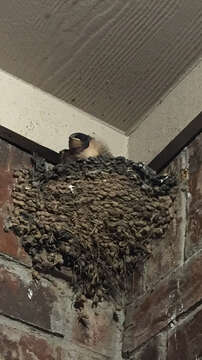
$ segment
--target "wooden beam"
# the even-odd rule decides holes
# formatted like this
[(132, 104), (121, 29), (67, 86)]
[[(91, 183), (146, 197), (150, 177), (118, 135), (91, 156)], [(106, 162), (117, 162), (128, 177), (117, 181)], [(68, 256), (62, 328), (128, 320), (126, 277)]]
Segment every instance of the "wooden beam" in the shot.
[(202, 132), (202, 112), (200, 113), (199, 113), (197, 117), (192, 120), (174, 139), (159, 153), (149, 164), (149, 166), (156, 171), (159, 172), (165, 168), (185, 147), (189, 145), (198, 134)]
[[(156, 171), (159, 172), (165, 168), (186, 146), (190, 144), (193, 139), (202, 131), (202, 111), (198, 116), (187, 125), (167, 146), (149, 163), (149, 166)], [(59, 155), (58, 153), (43, 146), (21, 135), (20, 135), (9, 129), (0, 125), (0, 138), (31, 154), (36, 153), (46, 159), (48, 163), (57, 164), (59, 161)]]
[(7, 128), (0, 125), (0, 138), (21, 149), (31, 154), (36, 153), (47, 160), (47, 162), (54, 164), (57, 164), (59, 160), (59, 155), (58, 153), (43, 146), (38, 144), (35, 142)]

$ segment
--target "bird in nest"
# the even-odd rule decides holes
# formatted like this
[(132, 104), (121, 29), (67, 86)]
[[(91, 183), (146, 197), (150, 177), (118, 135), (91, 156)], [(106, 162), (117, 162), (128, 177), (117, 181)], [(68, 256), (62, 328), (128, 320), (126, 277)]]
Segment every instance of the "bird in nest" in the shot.
[(106, 145), (94, 138), (89, 135), (88, 135), (81, 133), (74, 133), (69, 136), (69, 149), (62, 150), (59, 154), (60, 154), (60, 160), (63, 164), (64, 163), (68, 162), (68, 160), (73, 159), (86, 159), (90, 157), (107, 156), (112, 156)]

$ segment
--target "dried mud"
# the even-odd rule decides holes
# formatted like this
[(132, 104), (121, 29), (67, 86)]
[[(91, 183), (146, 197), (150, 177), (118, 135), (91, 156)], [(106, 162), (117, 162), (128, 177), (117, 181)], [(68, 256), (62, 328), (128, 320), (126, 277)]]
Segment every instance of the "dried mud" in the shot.
[(66, 268), (70, 270), (72, 274), (71, 285), (77, 295), (75, 307), (82, 307), (83, 298), (91, 299), (95, 307), (101, 300), (116, 300), (126, 291), (127, 281), (140, 263), (144, 261), (149, 256), (148, 245), (151, 241), (159, 241), (164, 235), (171, 220), (170, 209), (174, 200), (175, 186), (176, 182), (174, 176), (157, 176), (152, 170), (140, 163), (135, 163), (122, 157), (113, 158), (107, 157), (101, 157), (71, 161), (66, 164), (60, 164), (49, 170), (44, 160), (39, 158), (34, 158), (32, 169), (22, 169), (15, 172), (16, 182), (12, 191), (13, 207), (12, 214), (9, 220), (9, 227), (20, 239), (25, 250), (32, 258), (33, 268), (39, 271)]

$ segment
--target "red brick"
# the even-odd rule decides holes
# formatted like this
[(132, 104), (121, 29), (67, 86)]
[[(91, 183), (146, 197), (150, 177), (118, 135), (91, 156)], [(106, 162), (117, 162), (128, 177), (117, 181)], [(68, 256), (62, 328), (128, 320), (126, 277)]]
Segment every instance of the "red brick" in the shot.
[(49, 343), (44, 339), (37, 338), (33, 336), (31, 336), (27, 334), (27, 335), (22, 336), (19, 342), (19, 346), (21, 350), (22, 354), (22, 359), (25, 360), (30, 360), (31, 358), (39, 360), (46, 360), (44, 359), (51, 360), (56, 360), (56, 359), (60, 360), (61, 358), (59, 349), (54, 349), (53, 345)]
[(1, 155), (0, 160), (0, 167), (4, 169), (5, 170), (9, 170), (9, 164), (8, 166), (10, 155), (10, 153), (11, 145), (9, 144), (5, 141), (1, 139), (0, 140), (0, 151)]
[(192, 307), (202, 299), (202, 283), (201, 279), (202, 269), (202, 251), (199, 253), (194, 255), (189, 259), (187, 261), (183, 267), (176, 273), (177, 284), (177, 288), (179, 301), (179, 308), (178, 313), (187, 311), (191, 307)]
[[(158, 282), (176, 269), (184, 261), (184, 237), (182, 223), (184, 220), (182, 215), (186, 204), (184, 201), (184, 195), (179, 189), (176, 194), (176, 199), (170, 208), (170, 212), (173, 217), (173, 219), (169, 225), (168, 229), (164, 238), (156, 241), (152, 241), (150, 245), (151, 255), (140, 270), (140, 274), (136, 273), (134, 277), (133, 288), (130, 295), (130, 299), (139, 297), (155, 286)], [(180, 154), (172, 163), (166, 171), (174, 173), (179, 174), (182, 167), (183, 155)]]
[(12, 186), (14, 181), (12, 173), (12, 170), (24, 166), (30, 166), (30, 155), (0, 139), (0, 149), (1, 153), (0, 166), (0, 252), (10, 256), (23, 262), (30, 265), (31, 261), (30, 257), (26, 254), (21, 245), (19, 239), (11, 232), (7, 233), (3, 230), (4, 222), (8, 215), (8, 207), (11, 200), (11, 196)]
[[(56, 287), (51, 286), (49, 283), (42, 281), (37, 285), (32, 281), (31, 275), (25, 270), (19, 269), (15, 266), (10, 265), (9, 269), (3, 265), (0, 265), (0, 286), (1, 290), (0, 303), (0, 312), (5, 315), (47, 330), (49, 331), (63, 334), (64, 329), (64, 316), (63, 309), (64, 311), (63, 297), (61, 297), (59, 292)], [(31, 289), (32, 294), (31, 298), (28, 297)]]
[(186, 360), (192, 360), (201, 359), (202, 357), (202, 310), (201, 308), (192, 314), (185, 320), (173, 330), (169, 332), (168, 341), (168, 355), (167, 360), (177, 360), (181, 359)]
[(10, 171), (7, 171), (1, 168), (0, 169), (0, 206), (3, 211), (5, 209), (2, 209), (3, 205), (11, 199), (11, 194), (12, 190), (13, 182), (14, 181), (12, 175)]
[(10, 155), (9, 162), (9, 169), (11, 170), (18, 169), (24, 167), (30, 167), (31, 165), (31, 155), (16, 147), (11, 145)]
[(202, 284), (201, 280), (202, 266), (202, 252), (189, 259), (183, 266), (178, 269), (167, 278), (160, 282), (153, 291), (139, 299), (139, 302), (133, 303), (127, 307), (125, 325), (126, 327), (124, 339), (124, 351), (131, 351), (139, 346), (158, 333), (180, 314), (187, 311), (202, 299)]
[(31, 260), (22, 247), (19, 240), (15, 235), (11, 232), (6, 233), (3, 229), (5, 220), (8, 216), (8, 207), (11, 200), (11, 190), (13, 182), (12, 174), (8, 171), (3, 170), (5, 169), (0, 168), (0, 252), (13, 257), (27, 264), (31, 264)]
[(63, 360), (61, 357), (61, 349), (53, 344), (53, 339), (48, 340), (39, 336), (35, 336), (27, 332), (5, 325), (0, 325), (0, 358), (4, 360)]
[[(161, 279), (165, 277), (169, 273), (173, 271), (183, 262), (184, 256), (184, 237), (182, 231), (182, 222), (185, 220), (182, 215), (184, 208), (186, 205), (184, 202), (184, 195), (179, 189), (176, 194), (176, 199), (170, 208), (170, 212), (173, 217), (173, 219), (169, 226), (164, 239), (159, 240), (161, 241), (152, 242), (151, 251), (152, 254), (150, 259), (145, 263), (144, 282), (145, 290), (149, 289), (156, 283)], [(180, 173), (183, 166), (184, 154), (182, 153), (172, 162), (166, 170), (166, 173), (174, 173), (178, 177), (178, 181), (181, 181), (180, 177)]]
[[(31, 265), (31, 261), (30, 257), (26, 254), (22, 247), (21, 248), (20, 242), (14, 235), (13, 233), (6, 234), (5, 236), (2, 236), (2, 232), (0, 227), (0, 251), (0, 252), (10, 256), (16, 259), (25, 264), (30, 265)], [(0, 225), (1, 227), (1, 219), (0, 221)]]
[(2, 168), (7, 171), (8, 171), (24, 166), (30, 166), (30, 161), (31, 155), (1, 139), (0, 140), (0, 151), (1, 155), (0, 160), (0, 168)]
[[(151, 256), (146, 262), (144, 267), (143, 280), (144, 288), (146, 292), (153, 287), (157, 283), (162, 279), (172, 272), (182, 263), (184, 255), (184, 248), (183, 244), (184, 240), (182, 234), (181, 227), (181, 223), (183, 220), (181, 216), (181, 210), (183, 205), (179, 193), (177, 200), (176, 198), (175, 208), (172, 209), (173, 215), (175, 215), (173, 220), (170, 224), (167, 232), (165, 238), (151, 244)], [(174, 214), (174, 213), (176, 208), (178, 213)]]
[(190, 256), (195, 252), (202, 249), (202, 134), (200, 134), (192, 143), (188, 148), (189, 152), (189, 184), (190, 200), (188, 218), (188, 229), (186, 242), (185, 253), (187, 259)]
[(126, 319), (125, 324), (127, 328), (126, 328), (124, 336), (124, 344), (123, 346), (124, 352), (128, 351), (130, 352), (140, 346), (145, 342), (155, 335), (164, 327), (170, 322), (176, 311), (177, 291), (177, 282), (174, 278), (167, 281), (167, 278), (159, 284), (153, 292), (146, 295), (141, 299), (139, 300), (139, 304), (135, 303), (128, 306), (126, 310)]
[(1, 208), (2, 206), (10, 197), (12, 187), (13, 183), (13, 179), (12, 175), (10, 171), (7, 171), (2, 168), (0, 168), (0, 204)]
[(30, 257), (26, 254), (20, 243), (20, 240), (16, 238), (16, 237), (12, 232), (6, 233), (4, 232), (3, 227), (3, 222), (1, 218), (0, 219), (0, 252), (4, 254), (8, 255), (23, 263), (28, 264), (26, 265), (31, 265), (31, 261)]
[(2, 325), (1, 323), (0, 328), (0, 359), (5, 360), (106, 360), (111, 358), (102, 355), (95, 352), (88, 351), (87, 349), (77, 346), (73, 346), (65, 341), (62, 341), (54, 337), (49, 336), (45, 338), (42, 334), (38, 334), (34, 335), (29, 329), (20, 329), (10, 325), (11, 324)]

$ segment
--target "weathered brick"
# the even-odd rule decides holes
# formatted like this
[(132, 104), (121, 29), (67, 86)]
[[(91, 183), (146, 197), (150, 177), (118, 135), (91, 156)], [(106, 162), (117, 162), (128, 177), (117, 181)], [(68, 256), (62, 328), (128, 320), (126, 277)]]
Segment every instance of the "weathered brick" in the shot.
[(202, 134), (200, 134), (191, 144), (188, 149), (189, 153), (189, 198), (190, 200), (188, 214), (188, 228), (186, 242), (185, 253), (186, 259), (190, 256), (195, 252), (202, 249)]
[(202, 267), (202, 251), (198, 252), (200, 253), (194, 255), (186, 261), (185, 265), (179, 269), (179, 270), (176, 274), (177, 285), (178, 297), (178, 304), (177, 313), (185, 312), (192, 307), (202, 299), (202, 283), (201, 279)]
[(0, 168), (6, 170), (4, 171), (8, 171), (24, 166), (30, 166), (30, 161), (31, 155), (27, 153), (13, 145), (12, 145), (5, 141), (1, 139), (0, 140), (0, 151), (1, 155), (0, 160)]
[(157, 336), (156, 336), (150, 341), (143, 346), (136, 352), (130, 355), (130, 359), (133, 360), (167, 360), (166, 355), (167, 357), (167, 338), (166, 334), (161, 334)]
[(26, 254), (20, 243), (20, 240), (16, 238), (14, 234), (12, 232), (6, 233), (4, 232), (3, 227), (3, 222), (1, 218), (0, 219), (0, 252), (7, 255), (12, 257), (19, 261), (28, 265), (31, 265), (31, 261), (30, 257)]
[(128, 285), (129, 283), (129, 289), (128, 287), (126, 301), (128, 303), (130, 303), (136, 299), (141, 296), (145, 293), (144, 269), (145, 265), (145, 264), (139, 264), (138, 268), (136, 270), (132, 275), (129, 280)]
[(45, 339), (41, 338), (34, 337), (27, 334), (28, 335), (21, 336), (19, 343), (19, 346), (22, 353), (22, 359), (25, 360), (30, 360), (31, 358), (39, 360), (62, 360), (61, 356), (61, 352), (62, 350), (58, 347), (54, 347), (50, 342), (48, 343)]
[[(81, 322), (79, 317), (75, 314), (72, 331), (73, 337), (73, 343), (76, 344), (87, 347), (92, 351), (108, 356), (112, 356), (116, 348), (117, 354), (116, 359), (119, 359), (118, 352), (121, 356), (121, 337), (122, 327), (123, 313), (118, 313), (119, 322), (114, 321), (113, 316), (114, 310), (113, 306), (109, 303), (101, 303), (97, 309), (93, 309), (91, 302), (87, 302), (81, 314)], [(86, 324), (83, 324), (83, 318)]]
[[(166, 233), (165, 238), (155, 242), (151, 242), (151, 256), (145, 264), (143, 277), (145, 291), (151, 288), (169, 273), (183, 263), (184, 257), (184, 242), (185, 240), (183, 231), (184, 231), (182, 224), (185, 220), (183, 216), (186, 205), (185, 200), (185, 195), (178, 189), (175, 202), (171, 205), (170, 212), (173, 217), (173, 219), (170, 224)], [(183, 151), (169, 166), (166, 172), (170, 172), (176, 174), (180, 182), (180, 172), (183, 167), (184, 155)]]
[(3, 169), (8, 171), (9, 169), (9, 164), (8, 166), (9, 162), (10, 154), (11, 145), (7, 142), (1, 139), (0, 140), (0, 151), (1, 155), (0, 160), (0, 168), (4, 168)]
[[(46, 336), (38, 332), (33, 333), (29, 328), (17, 325), (10, 320), (6, 323), (6, 319), (0, 319), (0, 359), (5, 360), (110, 360), (112, 358), (87, 349), (84, 347), (76, 346), (66, 341), (66, 339), (62, 340), (50, 335)], [(118, 360), (115, 356), (114, 359)]]
[[(176, 199), (170, 208), (170, 212), (173, 217), (173, 219), (169, 225), (168, 229), (164, 238), (159, 240), (154, 241), (153, 240), (149, 246), (151, 251), (151, 256), (140, 269), (139, 273), (134, 273), (134, 279), (132, 288), (128, 298), (131, 301), (136, 299), (146, 293), (152, 288), (154, 288), (156, 284), (183, 263), (184, 259), (184, 244), (185, 238), (183, 222), (186, 204), (185, 199), (185, 194), (180, 191), (180, 188), (176, 194)], [(183, 167), (184, 154), (182, 153), (175, 159), (169, 167), (166, 172), (177, 173), (180, 181), (180, 172)]]
[(64, 360), (61, 356), (61, 348), (53, 343), (53, 339), (48, 340), (40, 336), (36, 336), (31, 333), (11, 327), (6, 325), (0, 325), (0, 359), (5, 360)]
[(59, 358), (58, 360), (119, 360), (119, 357), (116, 357), (116, 353), (113, 357), (97, 353), (93, 351), (77, 346), (74, 347), (68, 344), (67, 349), (63, 349), (61, 355), (61, 359)]
[(164, 328), (180, 314), (186, 311), (192, 307), (202, 299), (202, 284), (201, 280), (202, 264), (202, 250), (201, 252), (193, 256), (181, 267), (174, 272), (167, 278), (160, 282), (158, 286), (151, 292), (142, 297), (138, 302), (132, 304), (127, 307), (125, 324), (126, 328), (124, 338), (124, 351), (132, 351), (156, 334)]
[(0, 303), (0, 313), (19, 320), (21, 321), (46, 330), (62, 334), (64, 333), (64, 315), (65, 297), (61, 295), (61, 291), (57, 287), (53, 286), (47, 281), (43, 280), (37, 285), (32, 281), (32, 277), (28, 270), (20, 268), (14, 264), (7, 266), (0, 264), (0, 286), (1, 290)]
[[(150, 289), (154, 287), (161, 279), (165, 278), (168, 274), (176, 269), (182, 263), (184, 255), (184, 247), (182, 242), (184, 241), (181, 235), (181, 223), (183, 220), (181, 216), (181, 209), (182, 203), (181, 198), (181, 194), (179, 194), (178, 198), (174, 207), (178, 209), (176, 215), (173, 220), (169, 226), (168, 231), (165, 237), (159, 241), (151, 244), (151, 256), (146, 262), (144, 267), (143, 280), (143, 285), (146, 292)], [(175, 210), (173, 208), (173, 213)]]
[(170, 322), (176, 311), (177, 291), (177, 281), (173, 278), (168, 280), (166, 279), (161, 282), (156, 288), (153, 292), (146, 295), (141, 299), (139, 299), (139, 304), (135, 302), (127, 307), (126, 312), (126, 319), (125, 324), (127, 328), (126, 328), (124, 336), (124, 343), (123, 348), (124, 352), (130, 352), (140, 346), (149, 339), (156, 334), (164, 327)]
[(11, 187), (13, 183), (13, 179), (11, 173), (0, 169), (0, 252), (13, 257), (27, 264), (31, 264), (31, 260), (29, 256), (25, 252), (20, 243), (19, 239), (11, 232), (4, 232), (4, 226), (5, 222), (8, 215), (8, 208), (11, 201)]
[(28, 166), (30, 163), (30, 155), (15, 147), (11, 145), (0, 139), (0, 150), (3, 154), (0, 160), (0, 252), (10, 256), (23, 262), (29, 265), (31, 264), (31, 260), (29, 256), (25, 252), (20, 244), (19, 240), (12, 232), (6, 233), (3, 229), (4, 223), (8, 215), (8, 208), (11, 201), (11, 194), (12, 186), (14, 181), (12, 171), (15, 168), (22, 167), (23, 165)]
[(18, 169), (24, 167), (30, 167), (31, 165), (31, 155), (20, 149), (12, 145), (10, 145), (11, 147), (10, 152), (9, 165), (9, 169), (11, 170)]
[(13, 179), (12, 175), (10, 171), (7, 171), (1, 168), (0, 169), (0, 207), (10, 198), (11, 188), (13, 184)]
[(202, 307), (200, 309), (189, 315), (181, 324), (176, 326), (173, 330), (169, 332), (168, 337), (168, 355), (167, 360), (177, 360), (181, 359), (186, 360), (194, 360), (202, 358), (202, 340), (201, 342), (202, 336)]

